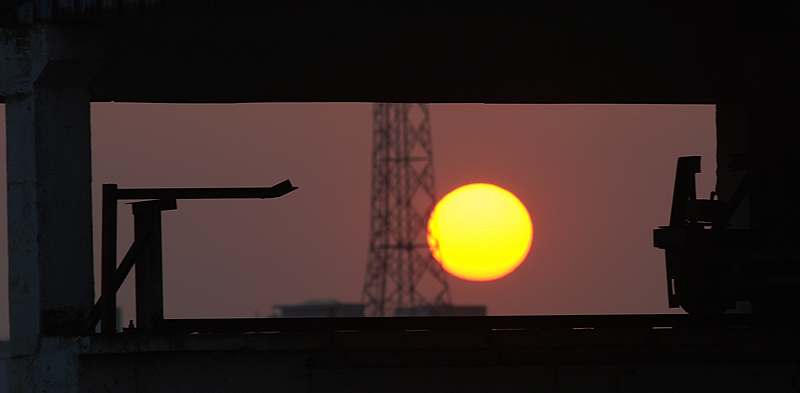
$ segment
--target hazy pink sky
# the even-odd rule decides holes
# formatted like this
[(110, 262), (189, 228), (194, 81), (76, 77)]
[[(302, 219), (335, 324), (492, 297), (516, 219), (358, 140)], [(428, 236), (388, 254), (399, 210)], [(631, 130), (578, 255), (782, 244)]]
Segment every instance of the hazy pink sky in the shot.
[[(215, 187), (270, 186), (288, 178), (300, 189), (274, 200), (178, 201), (178, 210), (163, 212), (165, 309), (166, 318), (239, 317), (268, 316), (274, 305), (323, 298), (360, 302), (368, 247), (372, 117), (372, 104), (291, 104), (165, 105), (109, 103), (92, 105), (95, 225), (99, 230), (100, 187), (104, 183), (117, 183), (121, 187)], [(707, 195), (713, 188), (715, 165), (714, 106), (621, 105), (434, 105), (430, 106), (438, 196), (442, 196), (461, 185), (476, 182), (492, 183), (512, 191), (529, 209), (536, 233), (528, 259), (509, 276), (492, 282), (474, 283), (450, 277), (452, 298), (455, 304), (486, 304), (490, 314), (587, 314), (668, 312), (663, 251), (652, 247), (652, 229), (668, 223), (676, 159), (685, 155), (703, 155), (703, 173), (699, 174), (698, 194)], [(3, 252), (0, 261), (0, 339), (8, 338), (7, 257)], [(129, 206), (120, 204), (120, 259), (132, 241), (132, 217)], [(125, 323), (134, 316), (132, 276), (118, 295)], [(1, 226), (0, 243), (6, 249), (5, 225)], [(99, 231), (95, 232), (95, 256), (99, 257)], [(0, 216), (5, 223), (5, 207)]]

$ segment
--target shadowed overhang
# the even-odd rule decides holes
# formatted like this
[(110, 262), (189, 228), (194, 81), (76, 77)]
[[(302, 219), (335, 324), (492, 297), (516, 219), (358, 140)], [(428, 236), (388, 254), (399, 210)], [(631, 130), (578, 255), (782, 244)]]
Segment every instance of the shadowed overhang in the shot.
[[(55, 0), (39, 22), (96, 25), (103, 44), (103, 65), (90, 87), (93, 101), (170, 102), (486, 102), (509, 103), (713, 103), (720, 97), (756, 88), (797, 88), (797, 28), (794, 23), (797, 6), (781, 9), (721, 1), (529, 2), (523, 5), (486, 2), (447, 3), (423, 1), (330, 2), (234, 1), (91, 1)], [(5, 25), (14, 27), (38, 21), (11, 17), (29, 2), (16, 3), (6, 2)], [(73, 6), (65, 12), (60, 2)]]

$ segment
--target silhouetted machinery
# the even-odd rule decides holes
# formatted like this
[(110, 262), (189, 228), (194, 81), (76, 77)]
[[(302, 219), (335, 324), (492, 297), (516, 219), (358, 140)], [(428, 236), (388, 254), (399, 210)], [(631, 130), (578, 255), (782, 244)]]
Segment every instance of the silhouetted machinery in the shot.
[(789, 216), (784, 219), (784, 228), (732, 228), (731, 220), (753, 189), (757, 172), (744, 163), (747, 157), (735, 157), (729, 166), (746, 172), (727, 201), (718, 200), (714, 191), (708, 199), (697, 199), (694, 175), (700, 172), (701, 156), (679, 157), (669, 224), (654, 230), (654, 245), (666, 251), (669, 307), (680, 307), (692, 314), (718, 314), (734, 308), (738, 311), (759, 314), (795, 313), (800, 310), (800, 247), (792, 241), (793, 221)]

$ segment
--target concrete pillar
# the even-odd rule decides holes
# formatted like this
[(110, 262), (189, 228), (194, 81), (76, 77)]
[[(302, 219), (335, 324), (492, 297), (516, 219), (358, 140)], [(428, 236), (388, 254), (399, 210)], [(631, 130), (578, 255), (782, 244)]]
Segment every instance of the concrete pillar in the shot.
[(732, 264), (722, 285), (735, 290), (737, 296), (750, 302), (749, 309), (756, 314), (788, 314), (800, 312), (800, 286), (796, 283), (800, 274), (800, 258), (797, 245), (800, 240), (800, 173), (800, 127), (797, 122), (797, 109), (800, 105), (800, 96), (796, 93), (800, 87), (795, 59), (786, 56), (796, 47), (796, 41), (779, 30), (757, 29), (742, 32), (742, 79), (740, 88), (717, 101), (717, 155), (718, 165), (716, 189), (721, 200), (728, 201), (747, 173), (752, 186), (730, 222), (730, 229), (748, 229), (731, 240), (731, 245), (752, 254), (750, 262)]
[(88, 85), (99, 68), (101, 59), (96, 29), (80, 26), (23, 26), (0, 29), (0, 92), (6, 100), (8, 201), (9, 287), (12, 370), (12, 390), (17, 391), (40, 391), (49, 388), (64, 391), (72, 389), (55, 381), (35, 381), (46, 367), (61, 367), (51, 362), (59, 358), (57, 353), (46, 353), (45, 336), (75, 336), (94, 301), (92, 242), (90, 101)]
[[(717, 146), (717, 172), (716, 191), (720, 200), (728, 201), (742, 181), (747, 172), (749, 152), (750, 152), (747, 122), (747, 101), (741, 97), (729, 97), (719, 98), (716, 107)], [(730, 229), (750, 229), (750, 196), (747, 195), (730, 220)]]

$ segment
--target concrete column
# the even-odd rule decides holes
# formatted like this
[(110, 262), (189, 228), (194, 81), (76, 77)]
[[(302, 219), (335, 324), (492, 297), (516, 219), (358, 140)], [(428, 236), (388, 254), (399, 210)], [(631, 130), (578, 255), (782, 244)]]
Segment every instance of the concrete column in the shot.
[[(718, 99), (716, 108), (717, 146), (717, 179), (715, 189), (720, 200), (728, 201), (742, 181), (750, 165), (749, 155), (750, 151), (747, 122), (748, 117), (747, 108), (747, 101), (742, 97), (729, 96)], [(729, 224), (731, 229), (750, 229), (750, 195), (747, 195), (731, 218)]]
[[(55, 364), (39, 364), (45, 359), (59, 358), (44, 353), (43, 336), (75, 335), (94, 301), (92, 242), (90, 101), (88, 84), (99, 68), (101, 59), (96, 29), (79, 26), (24, 26), (0, 29), (0, 92), (6, 100), (8, 201), (9, 286), (12, 369), (12, 387), (18, 391), (40, 391), (47, 384), (34, 378), (43, 368), (60, 366)], [(51, 380), (53, 389), (68, 388)]]

